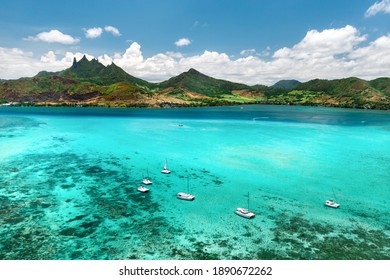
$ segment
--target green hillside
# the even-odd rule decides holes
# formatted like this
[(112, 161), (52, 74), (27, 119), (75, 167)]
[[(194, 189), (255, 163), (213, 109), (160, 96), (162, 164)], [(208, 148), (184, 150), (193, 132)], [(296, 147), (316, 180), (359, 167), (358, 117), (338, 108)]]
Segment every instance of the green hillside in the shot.
[(390, 78), (386, 78), (382, 77), (383, 78), (378, 78), (373, 80), (369, 82), (370, 86), (376, 89), (381, 92), (383, 92), (386, 96), (390, 96)]
[(232, 90), (246, 89), (250, 87), (243, 84), (234, 83), (227, 81), (210, 77), (201, 73), (196, 70), (191, 68), (190, 70), (161, 83), (156, 85), (161, 89), (172, 88), (173, 92), (190, 91), (188, 92), (198, 93), (210, 97), (217, 97), (226, 94), (232, 94)]
[(300, 82), (296, 80), (281, 80), (271, 86), (272, 88), (283, 89), (292, 89), (301, 83), (302, 82)]
[(291, 96), (292, 92), (296, 96), (300, 96), (306, 100), (305, 105), (324, 105), (342, 107), (369, 108), (384, 109), (390, 109), (389, 87), (386, 85), (388, 78), (378, 81), (367, 81), (354, 77), (331, 80), (325, 80), (315, 79), (299, 85), (294, 88), (294, 91), (289, 93)]

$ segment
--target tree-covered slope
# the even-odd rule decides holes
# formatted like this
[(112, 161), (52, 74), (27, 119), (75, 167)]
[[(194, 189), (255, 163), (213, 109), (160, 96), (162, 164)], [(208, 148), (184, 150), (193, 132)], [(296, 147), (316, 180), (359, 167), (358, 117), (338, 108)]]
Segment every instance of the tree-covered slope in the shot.
[(249, 88), (249, 86), (242, 84), (235, 83), (224, 80), (218, 79), (213, 78), (203, 74), (194, 69), (190, 69), (190, 70), (161, 83), (157, 84), (158, 87), (162, 89), (171, 88), (177, 91), (178, 90), (187, 91), (201, 94), (206, 96), (213, 97), (217, 97), (226, 94), (231, 94), (233, 90), (236, 90)]
[(279, 81), (273, 85), (271, 87), (279, 89), (292, 89), (301, 83), (302, 82), (300, 82), (296, 80), (281, 80)]

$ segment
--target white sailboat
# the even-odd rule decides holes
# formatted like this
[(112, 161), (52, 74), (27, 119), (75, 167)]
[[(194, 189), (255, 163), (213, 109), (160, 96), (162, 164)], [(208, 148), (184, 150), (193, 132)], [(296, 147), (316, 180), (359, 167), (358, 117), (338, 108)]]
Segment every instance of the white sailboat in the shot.
[(195, 199), (195, 196), (191, 194), (189, 194), (189, 180), (187, 177), (187, 193), (181, 192), (177, 193), (176, 197), (179, 199), (183, 200), (192, 201)]
[(148, 176), (143, 179), (142, 183), (146, 185), (151, 185), (152, 183), (152, 182), (149, 178), (149, 174), (147, 169), (147, 172)]
[[(328, 207), (335, 208), (339, 208), (340, 206), (340, 204), (333, 201), (334, 200), (329, 199), (325, 201), (324, 205)], [(334, 190), (335, 189), (332, 189), (333, 193), (333, 197), (336, 198), (336, 196)]]
[(248, 208), (236, 208), (235, 213), (240, 216), (245, 218), (250, 219), (255, 217), (255, 213), (248, 210), (249, 208), (249, 191), (248, 193)]
[(144, 193), (149, 192), (149, 189), (141, 185), (142, 186), (140, 186), (136, 189), (140, 192)]
[(161, 173), (166, 174), (170, 174), (171, 172), (168, 168), (167, 164), (167, 160), (165, 160), (164, 167), (162, 171), (161, 172)]
[(340, 204), (336, 203), (332, 200), (326, 200), (324, 205), (332, 208), (339, 208), (340, 206)]
[(142, 182), (143, 184), (147, 185), (151, 185), (152, 183), (152, 181), (147, 178), (144, 178)]

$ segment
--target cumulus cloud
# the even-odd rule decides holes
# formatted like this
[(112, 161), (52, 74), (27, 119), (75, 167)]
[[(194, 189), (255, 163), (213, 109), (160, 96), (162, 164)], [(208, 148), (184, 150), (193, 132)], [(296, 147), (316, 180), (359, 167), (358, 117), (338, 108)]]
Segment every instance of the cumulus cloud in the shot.
[(113, 60), (114, 59), (106, 54), (105, 54), (103, 55), (102, 55), (98, 57), (98, 61), (104, 65), (107, 66), (111, 64), (112, 64)]
[(372, 78), (385, 76), (389, 76), (388, 74), (390, 71), (389, 67), (390, 63), (390, 35), (382, 36), (372, 42), (370, 42), (368, 46), (357, 49), (353, 52), (348, 55), (349, 60), (350, 58), (351, 64), (350, 75), (357, 76), (365, 76), (368, 78)]
[(4, 48), (0, 47), (0, 61), (2, 62), (0, 65), (0, 78), (10, 79), (13, 78), (18, 78), (22, 76), (30, 76), (36, 74), (33, 65), (36, 61), (33, 57), (33, 53), (29, 52), (25, 52), (18, 48)]
[(0, 61), (3, 61), (0, 65), (0, 78), (7, 79), (14, 79), (22, 77), (31, 77), (36, 75), (40, 71), (59, 71), (69, 67), (72, 65), (74, 57), (79, 61), (85, 54), (90, 61), (94, 57), (85, 53), (75, 52), (77, 53), (68, 52), (60, 55), (61, 57), (53, 51), (50, 51), (38, 58), (34, 57), (33, 53), (24, 51), (17, 48), (4, 48), (0, 47)]
[(349, 25), (348, 25), (343, 28), (337, 29), (327, 29), (320, 32), (316, 30), (309, 30), (303, 40), (290, 49), (285, 47), (275, 52), (274, 57), (277, 58), (284, 58), (284, 57), (300, 59), (315, 58), (319, 59), (349, 52), (359, 43), (366, 40), (367, 36), (359, 36), (359, 33), (357, 29)]
[[(113, 60), (118, 65), (124, 68), (127, 72), (150, 81), (162, 81), (189, 69), (194, 68), (208, 75), (218, 78), (249, 84), (263, 84), (270, 85), (281, 79), (296, 79), (306, 81), (315, 78), (339, 78), (353, 76), (369, 79), (386, 75), (390, 69), (390, 35), (379, 38), (362, 48), (361, 43), (367, 41), (367, 35), (361, 35), (357, 29), (352, 26), (348, 25), (339, 29), (309, 30), (302, 40), (290, 48), (284, 47), (274, 52), (269, 60), (265, 61), (258, 56), (250, 55), (257, 52), (253, 49), (244, 50), (241, 54), (247, 56), (235, 59), (224, 53), (206, 50), (202, 54), (191, 56), (185, 56), (180, 53), (170, 53), (158, 54), (148, 58), (143, 57), (140, 45), (135, 42), (122, 54), (117, 54)], [(375, 63), (375, 58), (383, 57), (380, 63)], [(266, 54), (270, 53), (270, 48), (266, 48)]]
[(107, 32), (108, 32), (115, 36), (121, 36), (121, 34), (118, 29), (112, 26), (105, 26), (104, 30)]
[(375, 15), (380, 12), (387, 13), (389, 14), (390, 12), (390, 0), (381, 0), (383, 1), (376, 2), (371, 6), (369, 7), (365, 13), (365, 17), (370, 17)]
[(26, 38), (24, 38), (24, 40), (31, 41), (41, 41), (49, 43), (71, 44), (74, 44), (79, 42), (80, 40), (69, 35), (65, 34), (64, 34), (58, 30), (51, 30), (48, 32), (42, 32), (38, 34), (35, 36), (30, 36)]
[[(121, 67), (131, 75), (153, 82), (159, 82), (193, 68), (213, 77), (251, 85), (258, 84), (271, 85), (281, 79), (294, 79), (305, 81), (316, 78), (333, 79), (354, 76), (369, 80), (382, 76), (387, 76), (390, 71), (390, 35), (383, 36), (367, 43), (368, 36), (360, 34), (356, 28), (348, 25), (339, 29), (309, 30), (302, 40), (290, 47), (284, 47), (277, 50), (265, 60), (259, 55), (244, 55), (252, 53), (252, 49), (244, 50), (242, 57), (235, 58), (225, 53), (207, 50), (197, 55), (187, 56), (179, 52), (172, 52), (158, 53), (149, 57), (144, 57), (140, 43), (132, 42), (126, 50), (121, 53), (103, 54), (97, 58), (105, 65), (113, 63)], [(50, 51), (36, 60), (33, 54), (19, 49), (12, 49), (0, 48), (0, 78), (12, 78), (35, 75), (39, 70), (57, 71), (69, 67), (72, 63), (74, 55), (78, 60), (85, 54), (68, 52), (61, 55)], [(265, 51), (270, 52), (269, 47)], [(91, 60), (91, 56), (86, 56)]]
[(85, 37), (89, 39), (93, 39), (97, 38), (101, 36), (103, 32), (103, 29), (99, 27), (92, 27), (94, 28), (84, 29), (85, 35)]
[(181, 47), (186, 46), (191, 44), (191, 41), (187, 38), (182, 38), (178, 40), (175, 43), (175, 44), (177, 47)]
[(104, 29), (100, 27), (95, 27), (87, 29), (85, 27), (84, 30), (86, 38), (91, 39), (95, 39), (101, 37), (101, 36), (103, 33), (103, 31), (110, 33), (114, 36), (121, 36), (121, 34), (118, 29), (112, 26), (105, 26)]

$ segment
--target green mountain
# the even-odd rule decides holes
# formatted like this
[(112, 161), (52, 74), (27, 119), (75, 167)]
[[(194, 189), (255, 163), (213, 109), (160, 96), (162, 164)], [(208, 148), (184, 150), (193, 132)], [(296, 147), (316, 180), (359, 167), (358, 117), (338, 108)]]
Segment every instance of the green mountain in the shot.
[(390, 78), (381, 77), (383, 78), (378, 78), (373, 80), (369, 82), (370, 86), (376, 89), (381, 92), (382, 92), (387, 96), (389, 96), (390, 94)]
[(283, 89), (292, 89), (296, 86), (302, 83), (296, 80), (281, 80), (270, 87), (274, 88)]
[(298, 98), (304, 99), (304, 105), (324, 105), (342, 107), (367, 108), (386, 109), (390, 109), (390, 78), (384, 78), (378, 79), (371, 81), (367, 81), (354, 77), (331, 80), (323, 80), (317, 79), (302, 83), (295, 87), (293, 91), (288, 94), (294, 95)]
[(7, 81), (0, 86), (0, 101), (5, 102), (27, 102), (35, 104), (77, 104), (82, 103), (97, 106), (143, 106), (150, 90), (153, 85), (143, 80), (134, 77), (128, 74), (122, 69), (114, 64), (106, 67), (95, 59), (90, 61), (85, 56), (79, 61), (74, 60), (73, 64), (70, 68), (57, 72), (50, 72), (42, 71), (32, 78), (23, 78), (16, 80)]
[(250, 87), (243, 84), (233, 83), (225, 80), (217, 79), (208, 76), (203, 74), (196, 70), (191, 68), (190, 70), (161, 83), (157, 83), (157, 87), (161, 89), (171, 89), (173, 93), (190, 92), (204, 95), (208, 97), (216, 97), (227, 94), (232, 94), (233, 90), (247, 89)]
[(301, 90), (308, 90), (328, 93), (329, 94), (337, 94), (341, 93), (345, 95), (352, 95), (359, 92), (366, 90), (370, 87), (369, 83), (367, 81), (353, 77), (348, 78), (332, 80), (325, 80), (317, 79), (306, 82), (301, 84), (296, 87), (296, 89)]
[(210, 77), (193, 69), (171, 78), (163, 82), (154, 84), (132, 76), (116, 65), (112, 64), (106, 67), (95, 59), (89, 61), (85, 56), (79, 61), (75, 60), (70, 68), (57, 72), (50, 72), (42, 71), (32, 78), (23, 78), (16, 80), (1, 80), (0, 85), (0, 104), (9, 102), (30, 103), (34, 105), (57, 105), (72, 106), (79, 104), (94, 106), (113, 106), (117, 107), (130, 106), (164, 107), (169, 106), (206, 106), (240, 104), (280, 104), (322, 106), (384, 109), (390, 109), (390, 78), (379, 78), (371, 81), (367, 81), (354, 77), (332, 80), (324, 80), (316, 79), (303, 83), (293, 80), (283, 80), (270, 87), (262, 85), (250, 86)]
[(87, 82), (99, 85), (105, 86), (120, 82), (124, 82), (133, 85), (144, 88), (153, 88), (153, 84), (143, 80), (130, 75), (124, 71), (124, 70), (113, 63), (107, 67), (100, 63), (97, 59), (92, 59), (90, 62), (84, 55), (81, 60), (77, 61), (74, 58), (73, 64), (70, 68), (57, 72), (49, 72), (43, 71), (37, 74), (36, 77), (61, 76), (62, 77), (71, 78), (81, 82)]

